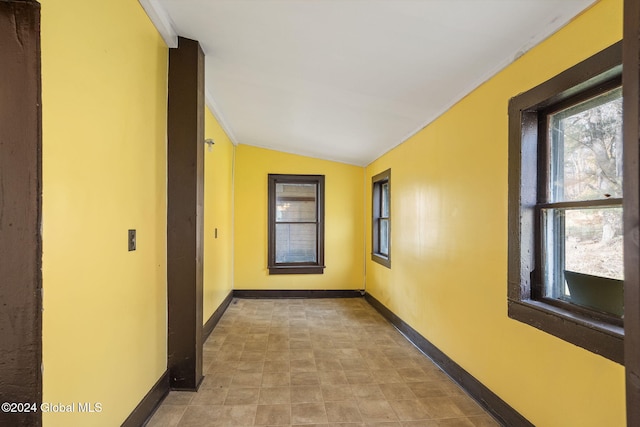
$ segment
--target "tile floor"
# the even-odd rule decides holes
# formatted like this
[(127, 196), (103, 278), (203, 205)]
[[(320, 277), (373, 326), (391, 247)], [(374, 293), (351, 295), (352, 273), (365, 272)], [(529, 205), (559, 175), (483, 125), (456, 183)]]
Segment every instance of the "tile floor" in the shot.
[(344, 299), (303, 299), (271, 300), (234, 299), (204, 346), (204, 380), (198, 392), (170, 392), (149, 422), (147, 427), (170, 426), (188, 427), (225, 426), (398, 426), (459, 427), (500, 426), (497, 422), (470, 398), (437, 367), (411, 344), (362, 298)]

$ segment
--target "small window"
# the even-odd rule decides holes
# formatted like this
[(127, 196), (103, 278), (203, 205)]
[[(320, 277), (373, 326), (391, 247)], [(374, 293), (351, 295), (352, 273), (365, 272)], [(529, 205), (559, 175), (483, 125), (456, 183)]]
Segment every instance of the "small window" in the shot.
[(269, 217), (269, 231), (268, 266), (270, 274), (323, 274), (324, 267), (324, 175), (289, 175), (269, 174), (268, 179)]
[(623, 299), (622, 170), (622, 132), (621, 43), (618, 43), (538, 86), (511, 99), (509, 106), (509, 316), (623, 364)]
[(390, 204), (390, 170), (386, 170), (372, 178), (372, 185), (373, 191), (372, 198), (373, 202), (372, 235), (372, 260), (390, 268), (391, 264), (390, 249), (390, 233), (391, 227)]

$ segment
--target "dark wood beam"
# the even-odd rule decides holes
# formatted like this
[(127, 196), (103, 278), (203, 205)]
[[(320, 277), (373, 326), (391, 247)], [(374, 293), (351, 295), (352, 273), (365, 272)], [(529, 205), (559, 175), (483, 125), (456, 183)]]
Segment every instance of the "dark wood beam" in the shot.
[[(11, 412), (0, 411), (0, 425), (15, 426), (40, 426), (42, 422), (39, 406), (42, 400), (42, 318), (41, 289), (42, 285), (41, 264), (41, 146), (42, 135), (41, 118), (40, 5), (35, 1), (4, 1), (0, 2), (0, 270), (0, 403), (14, 403), (23, 405), (8, 408)], [(26, 409), (24, 402), (32, 405)]]
[(203, 288), (203, 236), (204, 102), (204, 55), (197, 41), (179, 38), (178, 48), (170, 49), (169, 57), (168, 110), (168, 209), (167, 232), (168, 328), (168, 364), (171, 388), (178, 390), (196, 390), (202, 379), (202, 340), (203, 318), (202, 298)]

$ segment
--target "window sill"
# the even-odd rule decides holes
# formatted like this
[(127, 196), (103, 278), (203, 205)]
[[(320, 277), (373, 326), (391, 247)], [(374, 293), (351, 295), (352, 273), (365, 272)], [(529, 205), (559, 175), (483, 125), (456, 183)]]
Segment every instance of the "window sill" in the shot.
[(571, 312), (539, 301), (529, 300), (518, 301), (514, 300), (508, 300), (508, 314), (510, 318), (520, 321), (585, 349), (600, 355), (617, 363), (624, 365), (624, 328), (592, 319), (586, 316)]
[(372, 253), (371, 257), (372, 261), (373, 261), (384, 266), (388, 268), (391, 268), (391, 262), (389, 257), (380, 254)]
[(270, 275), (289, 274), (323, 274), (325, 266), (310, 265), (312, 266), (272, 266), (268, 267)]

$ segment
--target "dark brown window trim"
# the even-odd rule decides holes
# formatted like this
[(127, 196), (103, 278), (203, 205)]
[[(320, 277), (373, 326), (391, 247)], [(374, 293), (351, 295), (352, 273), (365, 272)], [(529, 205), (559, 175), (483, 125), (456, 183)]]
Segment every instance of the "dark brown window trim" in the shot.
[[(391, 170), (388, 169), (372, 177), (372, 248), (371, 259), (375, 262), (391, 269)], [(379, 246), (379, 237), (377, 225), (378, 213), (377, 213), (380, 209), (380, 197), (379, 190), (382, 183), (387, 182), (389, 186), (389, 218), (388, 216), (389, 222), (388, 228), (389, 232), (388, 251), (387, 256), (378, 252)]]
[(640, 352), (640, 248), (638, 242), (640, 231), (640, 172), (639, 168), (640, 162), (639, 143), (640, 137), (640, 3), (636, 0), (624, 0), (623, 73), (623, 125), (624, 157), (625, 161), (623, 165), (624, 175), (623, 180), (624, 202), (623, 206), (625, 287), (624, 292), (626, 312), (625, 317), (625, 353), (627, 426), (640, 426)]
[[(291, 274), (323, 274), (325, 269), (324, 260), (324, 212), (325, 190), (325, 175), (320, 175), (268, 174), (268, 269), (270, 275)], [(316, 263), (276, 263), (276, 243), (275, 239), (276, 231), (276, 221), (275, 217), (276, 207), (275, 187), (277, 182), (298, 183), (317, 184), (317, 232)], [(292, 200), (306, 200), (306, 198), (293, 197)]]
[(510, 318), (523, 322), (621, 364), (624, 364), (624, 329), (570, 308), (545, 303), (540, 296), (535, 276), (536, 256), (540, 252), (537, 247), (535, 206), (539, 199), (538, 159), (540, 155), (538, 140), (539, 112), (549, 107), (568, 100), (589, 91), (600, 91), (619, 81), (622, 69), (622, 43), (619, 42), (536, 87), (511, 99), (509, 105), (509, 183), (508, 314)]

